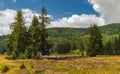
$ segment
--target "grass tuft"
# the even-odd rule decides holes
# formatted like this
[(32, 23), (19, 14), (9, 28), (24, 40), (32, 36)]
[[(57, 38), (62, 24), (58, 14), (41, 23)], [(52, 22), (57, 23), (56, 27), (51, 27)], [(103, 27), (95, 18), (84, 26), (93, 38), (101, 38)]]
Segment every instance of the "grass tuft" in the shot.
[(20, 69), (25, 69), (27, 67), (23, 64), (21, 64), (20, 67)]
[(9, 67), (8, 66), (4, 66), (2, 70), (2, 73), (4, 73), (8, 71), (9, 69)]

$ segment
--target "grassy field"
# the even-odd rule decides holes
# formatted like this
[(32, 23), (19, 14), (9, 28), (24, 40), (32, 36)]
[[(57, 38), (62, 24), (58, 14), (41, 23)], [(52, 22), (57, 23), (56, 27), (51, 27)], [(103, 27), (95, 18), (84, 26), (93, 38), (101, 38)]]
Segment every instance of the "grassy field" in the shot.
[[(58, 61), (52, 60), (46, 60), (48, 59), (40, 60), (34, 60), (30, 59), (22, 60), (9, 60), (5, 59), (5, 56), (0, 56), (0, 74), (120, 74), (120, 56), (110, 56), (106, 57), (108, 56), (94, 57), (84, 58), (69, 60), (56, 60)], [(8, 71), (4, 72), (3, 71), (3, 70), (6, 65), (9, 69)], [(20, 68), (20, 67), (23, 63), (25, 66), (24, 68)]]

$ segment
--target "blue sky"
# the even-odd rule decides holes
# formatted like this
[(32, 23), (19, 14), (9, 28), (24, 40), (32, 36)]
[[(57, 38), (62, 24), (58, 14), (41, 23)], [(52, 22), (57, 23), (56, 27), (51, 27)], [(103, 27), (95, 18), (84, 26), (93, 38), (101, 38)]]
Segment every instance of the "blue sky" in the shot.
[(94, 10), (92, 6), (88, 1), (89, 0), (16, 0), (14, 3), (14, 0), (0, 0), (0, 4), (1, 3), (4, 5), (0, 6), (0, 10), (11, 9), (17, 10), (25, 8), (28, 8), (34, 11), (39, 12), (40, 12), (41, 7), (44, 7), (42, 6), (46, 7), (47, 10), (49, 14), (53, 16), (55, 18), (60, 18), (66, 16), (67, 16), (67, 17), (72, 15), (75, 14), (80, 14), (78, 15), (83, 14), (94, 14), (98, 16), (100, 14), (95, 11)]
[(44, 6), (47, 10), (51, 19), (51, 24), (47, 25), (47, 28), (60, 27), (80, 28), (87, 28), (92, 24), (97, 24), (99, 26), (108, 25), (106, 24), (115, 23), (120, 23), (120, 0), (0, 0), (0, 35), (5, 34), (9, 34), (11, 33), (10, 28), (10, 24), (14, 22), (15, 21), (14, 17), (15, 18), (17, 11), (21, 9), (23, 13), (23, 16), (25, 20), (26, 24), (24, 25), (29, 26), (30, 26), (32, 19), (34, 15), (34, 14), (38, 16), (39, 16), (41, 8)]

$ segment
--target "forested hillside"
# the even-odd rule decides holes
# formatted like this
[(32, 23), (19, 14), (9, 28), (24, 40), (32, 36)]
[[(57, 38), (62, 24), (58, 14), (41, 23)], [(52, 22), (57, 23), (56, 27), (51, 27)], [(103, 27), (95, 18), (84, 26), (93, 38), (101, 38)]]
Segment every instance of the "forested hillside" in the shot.
[(100, 27), (101, 33), (107, 34), (110, 35), (120, 34), (120, 23), (115, 23), (111, 24)]
[[(58, 37), (56, 36), (61, 37), (72, 36), (76, 36), (77, 37), (87, 35), (89, 33), (89, 29), (87, 28), (52, 28), (48, 29), (48, 31), (49, 35), (53, 37)], [(106, 34), (111, 35), (120, 34), (120, 23), (113, 23), (115, 24), (110, 24), (100, 27), (99, 27), (102, 34)]]
[[(47, 29), (49, 37), (48, 38), (53, 44), (53, 48), (55, 51), (55, 43), (59, 42), (63, 40), (67, 40), (66, 39), (68, 40), (75, 41), (79, 39), (80, 38), (84, 37), (84, 38), (88, 37), (89, 31), (89, 29), (85, 28), (86, 29), (80, 28), (51, 28)], [(100, 27), (100, 29), (101, 33), (105, 36), (103, 36), (104, 40), (112, 38), (112, 36), (116, 36), (116, 35), (120, 34), (120, 23), (113, 23), (115, 24), (111, 24)], [(8, 35), (5, 36), (5, 35), (1, 36), (0, 37), (0, 53), (4, 53), (5, 50), (6, 52), (7, 46)]]

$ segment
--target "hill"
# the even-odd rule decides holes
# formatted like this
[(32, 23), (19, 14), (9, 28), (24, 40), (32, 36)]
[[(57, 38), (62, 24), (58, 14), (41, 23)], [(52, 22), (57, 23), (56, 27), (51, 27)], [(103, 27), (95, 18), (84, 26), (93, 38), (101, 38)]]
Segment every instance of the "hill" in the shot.
[[(54, 41), (56, 39), (66, 39), (75, 40), (81, 37), (87, 37), (89, 33), (89, 29), (87, 28), (52, 28), (48, 29), (48, 34), (50, 38), (50, 40)], [(103, 26), (99, 27), (100, 30), (103, 35), (103, 39), (106, 40), (107, 38), (107, 40), (112, 37), (117, 35), (120, 34), (120, 23), (113, 23), (115, 24), (110, 24)]]
[(111, 35), (120, 34), (120, 23), (112, 23), (114, 24), (110, 24), (100, 27), (101, 32), (105, 34)]
[[(89, 29), (87, 28), (52, 28), (48, 29), (49, 36), (55, 37), (60, 36), (58, 37), (64, 36), (62, 37), (71, 36), (81, 36), (79, 35), (83, 36), (88, 34), (89, 33)], [(119, 34), (120, 34), (120, 23), (112, 23), (114, 24), (110, 24), (103, 26), (99, 27), (100, 30), (102, 34), (112, 35)]]
[[(66, 39), (75, 41), (76, 40), (82, 37), (83, 38), (88, 38), (89, 34), (88, 36), (89, 32), (89, 29), (87, 28), (49, 28), (48, 30), (47, 28), (49, 37), (48, 39), (53, 43), (53, 46), (55, 42), (62, 40), (66, 40)], [(112, 38), (112, 37), (117, 35), (120, 34), (120, 23), (113, 23), (115, 24), (111, 24), (99, 27), (100, 30), (103, 35), (104, 42), (105, 41), (109, 39)], [(8, 35), (4, 36), (6, 35), (2, 36), (0, 36), (0, 53), (4, 53), (7, 49), (7, 45)]]

